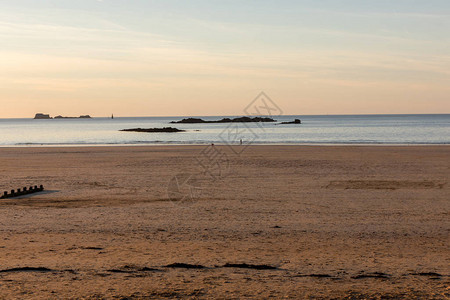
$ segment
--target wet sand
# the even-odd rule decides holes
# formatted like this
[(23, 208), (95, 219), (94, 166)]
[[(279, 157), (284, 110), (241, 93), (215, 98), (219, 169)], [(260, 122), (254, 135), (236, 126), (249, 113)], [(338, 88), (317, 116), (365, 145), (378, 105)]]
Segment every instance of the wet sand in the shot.
[(247, 298), (378, 299), (394, 298), (413, 299), (446, 299), (450, 296), (449, 205), (450, 146), (342, 146), (251, 146), (247, 148), (217, 146), (213, 149), (202, 146), (148, 146), (140, 147), (0, 148), (0, 189), (7, 190), (43, 184), (47, 191), (25, 197), (0, 200), (0, 299), (20, 298), (47, 299), (72, 298), (162, 299), (166, 298), (237, 299)]

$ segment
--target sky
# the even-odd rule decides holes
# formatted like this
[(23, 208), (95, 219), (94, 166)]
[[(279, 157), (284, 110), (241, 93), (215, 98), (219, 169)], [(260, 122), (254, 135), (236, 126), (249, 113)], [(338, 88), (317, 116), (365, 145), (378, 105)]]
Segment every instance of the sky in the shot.
[(245, 107), (263, 90), (286, 114), (384, 114), (407, 113), (450, 113), (450, 0), (289, 0), (268, 1), (222, 0), (160, 0), (0, 0), (0, 118), (31, 117), (38, 112), (54, 115), (77, 116), (83, 114), (100, 117), (110, 116), (166, 116), (243, 115)]

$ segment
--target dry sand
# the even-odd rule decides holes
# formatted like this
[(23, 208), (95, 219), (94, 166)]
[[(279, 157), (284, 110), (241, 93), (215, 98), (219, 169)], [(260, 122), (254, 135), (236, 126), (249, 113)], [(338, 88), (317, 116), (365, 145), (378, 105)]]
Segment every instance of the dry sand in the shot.
[[(0, 148), (0, 188), (6, 190), (43, 183), (48, 193), (35, 194), (31, 197), (0, 200), (0, 298), (93, 298), (139, 299), (144, 298), (225, 298), (230, 299), (257, 298), (434, 299), (449, 299), (449, 204), (450, 146), (386, 147), (250, 146), (238, 156), (224, 146), (214, 148), (228, 154), (213, 162), (221, 169), (209, 169), (215, 177), (202, 173), (201, 163), (208, 164), (202, 150), (213, 151), (202, 146), (154, 146), (148, 147), (10, 148)], [(179, 181), (188, 178), (189, 185), (181, 186), (179, 195), (186, 198), (168, 199), (168, 185), (172, 196), (177, 196), (173, 179), (177, 174)], [(200, 265), (195, 268), (170, 268), (173, 263)], [(249, 264), (229, 268), (223, 266), (228, 263)], [(272, 266), (276, 269), (257, 269), (256, 265)]]

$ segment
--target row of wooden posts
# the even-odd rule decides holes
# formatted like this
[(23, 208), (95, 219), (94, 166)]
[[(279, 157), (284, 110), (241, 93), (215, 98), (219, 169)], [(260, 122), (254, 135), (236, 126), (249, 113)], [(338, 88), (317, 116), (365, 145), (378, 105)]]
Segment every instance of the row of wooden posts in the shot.
[(6, 191), (5, 190), (3, 194), (0, 198), (0, 199), (16, 197), (29, 194), (43, 191), (44, 189), (43, 185), (40, 185), (39, 188), (36, 184), (33, 188), (33, 186), (28, 187), (30, 188), (24, 187), (23, 189), (11, 190), (10, 194)]

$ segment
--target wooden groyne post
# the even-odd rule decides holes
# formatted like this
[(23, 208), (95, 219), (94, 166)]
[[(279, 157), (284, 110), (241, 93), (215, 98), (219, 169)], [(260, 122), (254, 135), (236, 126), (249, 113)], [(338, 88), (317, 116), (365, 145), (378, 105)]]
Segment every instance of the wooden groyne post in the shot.
[(11, 198), (34, 193), (43, 191), (45, 186), (41, 185), (39, 187), (36, 184), (33, 189), (33, 186), (30, 186), (29, 189), (27, 187), (23, 187), (23, 189), (18, 188), (17, 191), (13, 189), (11, 190), (9, 194), (8, 193), (7, 191), (4, 191), (2, 196), (0, 198), (1, 199)]

